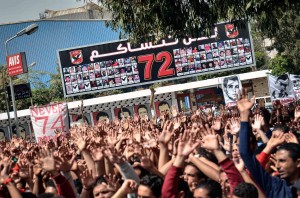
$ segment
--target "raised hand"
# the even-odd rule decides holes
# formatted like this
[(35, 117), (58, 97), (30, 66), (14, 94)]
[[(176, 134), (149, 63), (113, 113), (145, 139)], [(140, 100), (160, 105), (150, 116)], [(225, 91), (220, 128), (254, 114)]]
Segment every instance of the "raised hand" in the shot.
[(147, 170), (150, 171), (153, 167), (154, 169), (154, 164), (151, 159), (150, 159), (146, 157), (142, 157), (141, 160), (140, 164), (141, 166), (142, 167)]
[(104, 178), (107, 184), (107, 188), (110, 189), (110, 190), (115, 192), (116, 191), (120, 188), (119, 178), (115, 175), (111, 174), (107, 175), (109, 176), (105, 175), (104, 174)]
[(91, 153), (92, 157), (95, 162), (100, 161), (104, 158), (104, 150), (106, 150), (102, 147), (98, 148), (100, 147), (93, 149), (92, 148)]
[(171, 110), (173, 118), (177, 117), (178, 115), (178, 111), (176, 107), (176, 106), (173, 105), (171, 108)]
[(2, 159), (0, 163), (1, 170), (0, 175), (0, 184), (4, 184), (2, 183), (6, 180), (5, 179), (9, 178), (9, 175), (11, 164), (10, 160), (7, 157), (6, 159)]
[(126, 195), (127, 194), (129, 194), (135, 192), (138, 186), (136, 182), (133, 180), (128, 179), (124, 181), (120, 189), (118, 190), (121, 191)]
[(294, 133), (290, 132), (288, 133), (287, 133), (283, 136), (285, 136), (285, 141), (288, 143), (294, 143), (299, 144), (298, 140)]
[(74, 142), (77, 146), (80, 151), (82, 151), (86, 148), (87, 144), (83, 137), (83, 136), (78, 133), (74, 132), (73, 134), (72, 132), (72, 136), (74, 140)]
[(19, 168), (20, 168), (19, 175), (20, 177), (24, 179), (28, 179), (30, 177), (29, 172), (30, 165), (28, 160), (26, 159), (24, 155), (20, 155), (18, 162)]
[(173, 126), (174, 126), (172, 122), (168, 120), (165, 124), (163, 130), (159, 136), (158, 137), (158, 142), (164, 145), (166, 145), (170, 142), (171, 138), (172, 137), (174, 133), (173, 132)]
[(260, 130), (262, 126), (264, 123), (264, 119), (261, 115), (257, 114), (254, 116), (254, 123), (251, 125), (254, 130)]
[(188, 130), (184, 130), (186, 131), (182, 134), (180, 134), (178, 146), (177, 151), (177, 155), (182, 157), (186, 158), (192, 153), (195, 148), (197, 148), (200, 143), (199, 141), (197, 142), (196, 142), (194, 137), (190, 134)]
[(237, 168), (239, 172), (241, 172), (245, 171), (245, 166), (244, 161), (240, 158), (236, 160), (233, 160), (234, 163), (236, 168)]
[(254, 104), (255, 100), (255, 96), (253, 96), (249, 101), (248, 97), (245, 92), (247, 91), (244, 89), (243, 88), (243, 92), (240, 96), (240, 98), (237, 102), (237, 106), (239, 111), (241, 115), (241, 120), (244, 121), (248, 121), (248, 117), (250, 113), (250, 111)]
[(231, 118), (230, 121), (230, 130), (231, 128), (230, 133), (233, 135), (235, 135), (239, 133), (240, 129), (240, 123), (238, 119), (236, 118)]
[(294, 121), (298, 121), (300, 117), (300, 106), (297, 106), (294, 112)]
[(45, 150), (45, 149), (40, 152), (41, 156), (42, 168), (46, 171), (50, 171), (48, 172), (55, 171), (56, 169), (56, 165), (55, 160), (53, 154), (53, 153), (48, 150)]
[(71, 169), (73, 165), (76, 155), (73, 155), (71, 159), (69, 160), (65, 159), (67, 158), (61, 157), (56, 157), (55, 159), (56, 165), (56, 169), (64, 172), (69, 172)]
[(280, 145), (285, 142), (285, 136), (283, 132), (281, 131), (273, 131), (272, 136), (267, 144), (267, 146), (272, 146), (270, 147), (274, 148)]
[(33, 167), (33, 172), (35, 176), (41, 176), (42, 172), (42, 168), (40, 164), (35, 164)]
[(216, 150), (220, 149), (219, 140), (219, 136), (215, 134), (216, 133), (212, 130), (207, 130), (207, 131), (206, 135), (203, 136), (201, 142), (201, 147), (209, 150)]
[(95, 184), (95, 180), (93, 178), (92, 170), (87, 170), (83, 171), (80, 175), (81, 181), (84, 189), (89, 189), (93, 188), (94, 184)]
[(104, 152), (105, 155), (109, 160), (112, 164), (119, 164), (123, 161), (122, 159), (122, 155), (116, 151), (117, 150), (113, 147), (108, 147)]

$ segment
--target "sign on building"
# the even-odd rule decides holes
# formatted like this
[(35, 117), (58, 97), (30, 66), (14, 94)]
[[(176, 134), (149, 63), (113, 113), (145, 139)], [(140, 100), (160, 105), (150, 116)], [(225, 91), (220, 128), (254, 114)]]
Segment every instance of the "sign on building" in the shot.
[(245, 20), (244, 25), (239, 26), (229, 23), (224, 23), (216, 25), (212, 30), (210, 36), (195, 38), (187, 38), (182, 40), (174, 39), (164, 39), (157, 43), (150, 42), (134, 45), (124, 40), (122, 41), (58, 50), (58, 56), (60, 64), (61, 76), (65, 97), (78, 95), (114, 89), (153, 83), (159, 81), (173, 80), (180, 78), (187, 78), (192, 76), (241, 68), (255, 65), (254, 53), (249, 24)]
[(14, 76), (22, 74), (28, 72), (28, 70), (26, 58), (25, 52), (21, 52), (19, 53), (7, 56), (6, 59), (7, 66), (8, 70), (8, 75), (10, 76)]

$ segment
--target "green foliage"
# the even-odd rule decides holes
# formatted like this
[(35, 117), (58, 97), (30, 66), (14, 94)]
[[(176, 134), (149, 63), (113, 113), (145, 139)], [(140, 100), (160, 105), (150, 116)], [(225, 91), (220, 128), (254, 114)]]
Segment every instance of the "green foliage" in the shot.
[(176, 38), (182, 38), (186, 36), (190, 36), (197, 37), (206, 33), (209, 27), (220, 21), (236, 20), (250, 18), (259, 21), (258, 29), (268, 32), (276, 32), (280, 26), (279, 19), (288, 12), (297, 13), (299, 9), (300, 1), (296, 0), (277, 1), (271, 0), (246, 0), (242, 1), (234, 0), (183, 0), (173, 0), (175, 1), (164, 0), (98, 0), (101, 7), (112, 12), (112, 21), (107, 22), (109, 26), (116, 30), (122, 29), (129, 36), (131, 40), (140, 42), (152, 40), (158, 40), (170, 35)]
[(295, 66), (291, 57), (288, 56), (278, 55), (277, 56), (269, 61), (269, 69), (273, 70), (272, 71), (272, 74), (278, 76), (283, 74), (287, 72), (294, 74), (299, 72), (299, 69), (295, 67)]

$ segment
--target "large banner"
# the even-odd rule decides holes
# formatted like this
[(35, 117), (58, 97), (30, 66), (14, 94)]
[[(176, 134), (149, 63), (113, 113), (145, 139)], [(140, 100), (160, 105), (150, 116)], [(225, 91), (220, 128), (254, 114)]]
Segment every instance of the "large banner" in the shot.
[(294, 101), (295, 99), (293, 87), (293, 83), (292, 85), (289, 75), (290, 74), (283, 74), (285, 75), (277, 76), (279, 77), (270, 75), (269, 74), (268, 79), (269, 88), (271, 99), (272, 101), (277, 100), (281, 100), (279, 101), (283, 104), (286, 104)]
[(57, 103), (53, 104), (50, 104), (42, 106), (34, 107), (30, 107), (31, 123), (32, 121), (33, 128), (35, 135), (36, 140), (37, 142), (42, 139), (47, 139), (55, 137), (55, 132), (56, 130), (60, 131), (64, 133), (68, 132), (69, 128), (68, 108), (66, 103)]
[(222, 83), (221, 81), (222, 86), (223, 94), (225, 102), (227, 106), (235, 106), (236, 104), (237, 98), (239, 93), (242, 89), (242, 85), (240, 79), (238, 75), (234, 75), (236, 76), (231, 76), (223, 78), (222, 79)]
[(126, 41), (107, 43), (59, 50), (57, 52), (60, 64), (61, 76), (65, 97), (72, 96), (113, 89), (152, 83), (159, 81), (171, 80), (209, 73), (241, 68), (255, 65), (253, 46), (248, 24), (245, 20), (244, 25), (238, 27), (233, 24), (227, 23), (218, 24), (213, 28), (209, 37), (191, 38), (187, 38), (182, 40), (174, 39), (164, 39), (157, 43), (148, 42), (134, 45)]

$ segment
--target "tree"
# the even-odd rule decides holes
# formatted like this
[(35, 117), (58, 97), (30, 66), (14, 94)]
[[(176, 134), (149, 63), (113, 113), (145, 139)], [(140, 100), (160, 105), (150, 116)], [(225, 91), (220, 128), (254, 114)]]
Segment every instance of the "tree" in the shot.
[(266, 35), (273, 39), (273, 45), (269, 48), (274, 50), (274, 48), (278, 51), (278, 55), (270, 62), (269, 67), (272, 71), (273, 74), (282, 74), (288, 72), (294, 74), (300, 74), (300, 67), (299, 69), (300, 62), (300, 14), (289, 11), (289, 12), (283, 14), (283, 16), (278, 16), (279, 20), (279, 27), (276, 31), (268, 33), (269, 32), (262, 32)]
[(296, 0), (277, 1), (273, 0), (245, 0), (241, 1), (235, 0), (174, 0), (175, 1), (164, 0), (98, 0), (100, 6), (112, 13), (112, 21), (108, 21), (108, 25), (115, 30), (121, 29), (129, 36), (131, 40), (140, 42), (152, 40), (158, 40), (167, 37), (169, 34), (175, 38), (182, 38), (186, 36), (198, 37), (204, 33), (215, 24), (220, 21), (236, 20), (250, 18), (259, 21), (258, 29), (267, 32), (276, 32), (280, 27), (280, 18), (288, 12), (292, 15), (298, 14), (299, 10), (300, 1)]

